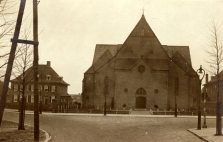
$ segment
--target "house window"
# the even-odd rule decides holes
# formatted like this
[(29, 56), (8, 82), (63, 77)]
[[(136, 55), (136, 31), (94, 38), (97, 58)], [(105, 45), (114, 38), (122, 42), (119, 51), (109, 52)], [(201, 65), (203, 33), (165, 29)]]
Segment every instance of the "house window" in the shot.
[(34, 100), (34, 95), (31, 95), (31, 101), (33, 104)]
[(55, 98), (55, 96), (51, 96), (51, 102), (50, 100), (51, 104)]
[(44, 92), (48, 92), (48, 86), (46, 85), (44, 85)]
[(37, 90), (42, 91), (42, 87), (43, 86), (39, 85), (39, 89)]
[(51, 88), (51, 92), (55, 92), (56, 88), (57, 87), (53, 85)]
[(20, 91), (23, 91), (23, 85), (20, 85)]
[(18, 91), (18, 85), (16, 83), (14, 86), (14, 91)]
[(28, 102), (31, 102), (31, 95), (28, 95)]
[(34, 85), (31, 85), (31, 91), (34, 91)]
[(27, 91), (30, 91), (30, 85), (25, 86), (27, 87)]
[(51, 80), (51, 75), (47, 75), (46, 78), (46, 80)]
[(13, 98), (15, 99), (12, 101), (17, 102), (18, 100), (18, 96), (16, 95), (15, 94)]

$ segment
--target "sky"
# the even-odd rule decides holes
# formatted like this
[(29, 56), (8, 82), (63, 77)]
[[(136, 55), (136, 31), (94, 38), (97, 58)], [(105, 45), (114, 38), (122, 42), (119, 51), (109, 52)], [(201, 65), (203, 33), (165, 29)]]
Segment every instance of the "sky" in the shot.
[[(205, 60), (208, 57), (204, 51), (204, 47), (206, 46), (213, 20), (217, 22), (220, 26), (223, 21), (223, 0), (164, 0), (92, 0), (40, 0), (38, 7), (39, 35), (39, 64), (46, 64), (47, 61), (51, 61), (52, 68), (69, 84), (68, 91), (69, 94), (76, 94), (82, 92), (82, 82), (84, 73), (91, 65), (93, 61), (94, 52), (96, 44), (123, 44), (141, 17), (144, 9), (145, 18), (162, 45), (170, 45), (189, 46), (190, 50), (193, 68), (197, 70), (202, 64), (204, 68), (209, 68), (209, 66)], [(28, 16), (28, 18), (23, 26), (28, 25), (32, 22), (32, 1), (28, 0), (26, 6), (25, 17)]]

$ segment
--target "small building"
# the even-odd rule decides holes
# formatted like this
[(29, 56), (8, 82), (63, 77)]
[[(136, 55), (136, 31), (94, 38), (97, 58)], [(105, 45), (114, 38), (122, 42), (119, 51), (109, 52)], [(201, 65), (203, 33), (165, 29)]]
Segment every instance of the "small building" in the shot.
[[(51, 62), (47, 60), (47, 64), (40, 64), (38, 67), (39, 76), (38, 82), (39, 80), (39, 98), (40, 106), (42, 110), (50, 111), (52, 110), (56, 112), (61, 111), (65, 108), (64, 103), (63, 104), (64, 97), (70, 97), (67, 92), (67, 91), (69, 84), (64, 81), (62, 76), (59, 76), (54, 70), (51, 66)], [(26, 70), (26, 75), (25, 80), (26, 78), (26, 83), (24, 87), (21, 83), (23, 79), (22, 75), (20, 75), (14, 79), (10, 81), (12, 90), (13, 90), (12, 103), (15, 103), (22, 98), (22, 90), (25, 89), (26, 107), (28, 109), (33, 109), (34, 97), (34, 86), (33, 71), (33, 67), (30, 67), (30, 68)]]
[[(219, 79), (218, 81), (216, 76), (211, 76), (211, 80), (204, 84), (204, 87), (202, 88), (201, 101), (204, 103), (205, 100), (205, 105), (207, 112), (215, 112), (216, 108), (217, 96), (218, 96), (217, 92), (218, 93), (217, 89), (218, 83), (219, 81), (219, 101), (222, 102), (223, 102), (223, 90), (222, 92), (223, 88), (223, 72), (222, 70), (219, 74)], [(208, 81), (208, 77), (206, 77), (207, 79)], [(203, 103), (202, 105), (204, 105)]]
[(72, 104), (73, 108), (80, 108), (78, 109), (82, 108), (82, 96), (79, 92), (79, 94), (70, 94), (72, 100)]

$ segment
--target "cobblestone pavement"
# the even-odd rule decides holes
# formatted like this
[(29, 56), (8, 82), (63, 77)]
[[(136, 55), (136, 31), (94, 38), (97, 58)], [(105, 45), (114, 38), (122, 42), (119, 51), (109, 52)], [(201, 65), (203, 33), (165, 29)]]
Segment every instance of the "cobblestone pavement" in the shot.
[[(175, 118), (173, 117), (141, 117), (113, 116), (93, 116), (81, 115), (77, 116), (73, 115), (49, 115), (45, 114), (40, 116), (40, 127), (50, 133), (52, 137), (51, 141), (54, 142), (112, 142), (176, 142), (199, 142), (203, 141), (203, 140), (186, 130), (193, 128), (197, 126), (197, 119), (194, 117), (188, 117), (190, 118), (182, 117)], [(5, 112), (3, 120), (4, 119), (16, 121), (18, 118), (18, 114), (11, 112)], [(26, 115), (26, 123), (33, 126), (33, 115), (29, 114), (30, 115)], [(215, 119), (207, 119), (208, 127), (215, 127)]]

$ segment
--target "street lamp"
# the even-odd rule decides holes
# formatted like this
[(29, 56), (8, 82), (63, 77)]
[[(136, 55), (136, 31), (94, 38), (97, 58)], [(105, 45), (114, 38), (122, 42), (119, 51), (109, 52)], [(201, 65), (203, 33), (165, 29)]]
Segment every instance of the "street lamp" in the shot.
[(108, 80), (109, 80), (108, 76), (105, 76), (104, 81), (104, 99), (105, 97), (104, 106), (104, 115), (105, 117), (107, 112), (106, 111), (106, 98), (109, 93), (108, 90)]
[[(201, 93), (199, 90), (198, 99), (198, 124), (197, 129), (200, 130), (201, 130), (201, 109), (200, 105), (201, 99)], [(205, 74), (205, 70), (201, 68), (203, 67), (200, 65), (200, 67), (197, 71), (198, 75), (202, 77), (198, 79), (200, 80), (199, 84), (200, 82), (200, 88), (202, 84), (202, 79), (203, 79)], [(202, 88), (198, 89), (201, 90), (201, 89)]]

